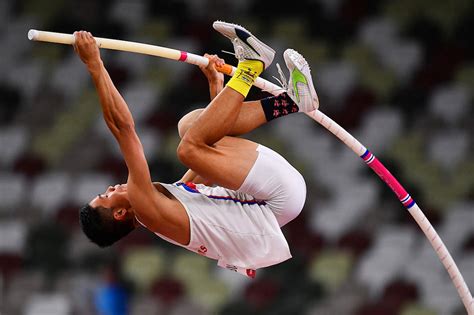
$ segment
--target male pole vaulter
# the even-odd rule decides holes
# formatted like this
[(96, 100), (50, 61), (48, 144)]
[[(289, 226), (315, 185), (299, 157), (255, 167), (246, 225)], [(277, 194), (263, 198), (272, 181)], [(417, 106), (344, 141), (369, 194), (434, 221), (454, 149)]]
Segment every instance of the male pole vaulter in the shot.
[(223, 88), (223, 76), (216, 71), (215, 66), (223, 65), (223, 60), (209, 55), (209, 66), (202, 69), (209, 81), (212, 101), (206, 108), (194, 111), (182, 118), (178, 125), (181, 141), (177, 150), (178, 158), (190, 169), (181, 180), (173, 184), (153, 182), (140, 140), (135, 130), (133, 118), (126, 103), (114, 85), (100, 57), (99, 50), (91, 34), (83, 31), (75, 33), (75, 50), (88, 69), (98, 92), (105, 122), (118, 142), (129, 172), (126, 184), (111, 186), (80, 209), (80, 221), (83, 230), (90, 240), (102, 247), (109, 246), (139, 226), (145, 227), (167, 241), (218, 261), (218, 265), (251, 277), (255, 277), (255, 270), (282, 262), (291, 257), (287, 242), (280, 228), (297, 217), (303, 207), (306, 196), (305, 179), (283, 157), (265, 146), (235, 136), (248, 132), (271, 120), (296, 112), (307, 112), (317, 109), (319, 104), (306, 60), (294, 50), (289, 49), (284, 52), (284, 59), (291, 75), (285, 93), (257, 101), (243, 102), (252, 85), (261, 72), (271, 64), (275, 52), (241, 26), (218, 21), (212, 25), (216, 30), (231, 40), (239, 63), (235, 74)]

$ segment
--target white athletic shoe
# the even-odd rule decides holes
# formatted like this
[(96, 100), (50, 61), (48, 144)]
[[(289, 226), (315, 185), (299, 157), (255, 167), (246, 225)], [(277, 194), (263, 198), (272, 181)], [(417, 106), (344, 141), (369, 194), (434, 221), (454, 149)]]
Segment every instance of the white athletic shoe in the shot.
[(273, 49), (259, 40), (242, 26), (221, 21), (215, 21), (213, 24), (214, 29), (230, 39), (234, 47), (235, 55), (239, 61), (246, 60), (259, 60), (263, 62), (265, 69), (272, 63), (275, 53)]
[(284, 59), (287, 67), (290, 73), (290, 76), (287, 87), (287, 93), (298, 106), (301, 112), (310, 112), (319, 108), (319, 100), (313, 84), (309, 65), (303, 56), (293, 49), (287, 49), (284, 53)]

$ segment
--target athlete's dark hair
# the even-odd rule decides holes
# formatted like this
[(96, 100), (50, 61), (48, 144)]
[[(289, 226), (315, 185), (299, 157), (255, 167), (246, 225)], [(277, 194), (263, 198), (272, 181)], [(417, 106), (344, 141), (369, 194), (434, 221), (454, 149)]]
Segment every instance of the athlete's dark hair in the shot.
[(113, 218), (113, 210), (103, 207), (93, 207), (86, 203), (79, 211), (79, 216), (81, 227), (86, 236), (94, 243), (101, 247), (106, 247), (111, 245), (131, 232), (135, 228), (133, 220), (118, 221)]

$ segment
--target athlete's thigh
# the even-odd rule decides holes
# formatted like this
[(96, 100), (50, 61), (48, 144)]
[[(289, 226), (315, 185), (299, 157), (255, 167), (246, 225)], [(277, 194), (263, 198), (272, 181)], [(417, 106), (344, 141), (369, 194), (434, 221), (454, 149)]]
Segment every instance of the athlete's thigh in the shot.
[[(259, 127), (267, 122), (260, 101), (251, 101), (249, 102), (245, 102), (243, 103), (238, 117), (234, 125), (231, 129), (228, 135), (231, 136), (239, 136), (247, 133)], [(204, 108), (200, 108), (192, 111), (188, 113), (183, 117), (180, 120), (178, 124), (178, 131), (180, 138), (183, 138), (185, 134), (200, 115), (204, 110)]]
[(196, 157), (199, 161), (195, 161), (193, 169), (196, 173), (210, 181), (221, 186), (231, 189), (236, 190), (241, 186), (254, 164), (257, 158), (258, 154), (256, 150), (258, 144), (249, 140), (235, 137), (226, 136), (220, 140), (211, 147), (202, 147)]

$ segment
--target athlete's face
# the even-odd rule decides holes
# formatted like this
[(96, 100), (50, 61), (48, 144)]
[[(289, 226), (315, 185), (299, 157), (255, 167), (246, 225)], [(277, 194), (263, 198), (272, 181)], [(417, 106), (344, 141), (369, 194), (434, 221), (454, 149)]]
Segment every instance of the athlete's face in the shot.
[(107, 208), (108, 209), (112, 209), (114, 218), (118, 220), (123, 219), (127, 219), (134, 214), (133, 213), (128, 197), (127, 188), (127, 184), (120, 184), (122, 185), (109, 186), (104, 193), (100, 194), (92, 200), (89, 204), (94, 208), (99, 207)]

